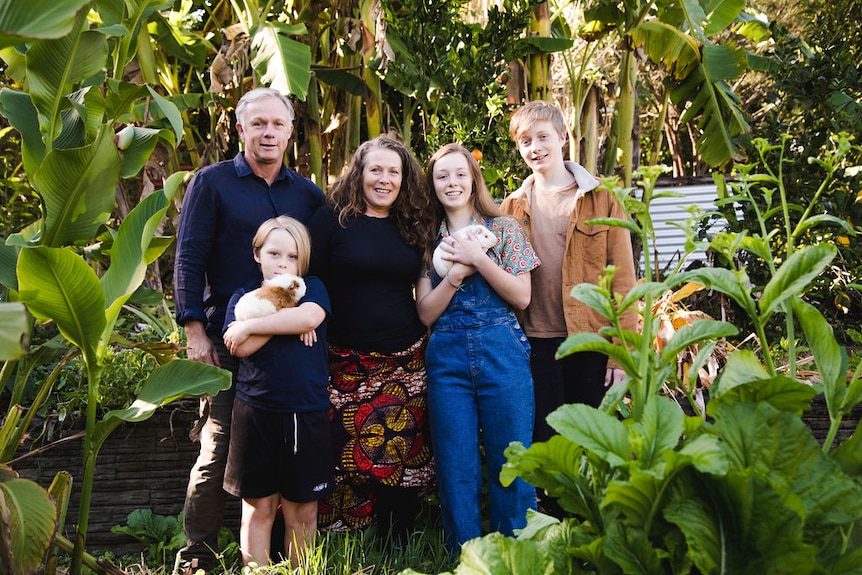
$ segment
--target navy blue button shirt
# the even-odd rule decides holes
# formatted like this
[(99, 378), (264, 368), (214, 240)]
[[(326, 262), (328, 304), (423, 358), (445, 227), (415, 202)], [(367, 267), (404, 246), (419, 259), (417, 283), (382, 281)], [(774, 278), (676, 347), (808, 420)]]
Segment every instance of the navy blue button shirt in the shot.
[(177, 321), (181, 325), (194, 320), (202, 321), (210, 332), (220, 334), (224, 321), (226, 307), (232, 294), (238, 289), (251, 289), (259, 285), (261, 278), (259, 267), (253, 258), (252, 239), (261, 223), (272, 217), (286, 214), (305, 224), (317, 208), (325, 204), (325, 196), (321, 189), (308, 179), (283, 166), (281, 172), (271, 186), (262, 178), (255, 175), (241, 151), (235, 158), (202, 168), (193, 178), (184, 196), (177, 241), (174, 275), (174, 293)]

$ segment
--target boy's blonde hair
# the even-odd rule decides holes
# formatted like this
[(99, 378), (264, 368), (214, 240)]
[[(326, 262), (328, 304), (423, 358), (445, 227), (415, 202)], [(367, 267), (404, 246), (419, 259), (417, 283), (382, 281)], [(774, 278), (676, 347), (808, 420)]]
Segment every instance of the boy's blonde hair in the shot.
[(551, 123), (558, 132), (564, 135), (566, 134), (567, 128), (564, 117), (560, 109), (553, 104), (548, 102), (539, 100), (526, 103), (517, 110), (511, 117), (509, 132), (511, 138), (515, 141), (534, 124), (541, 121), (546, 121)]
[(311, 239), (306, 227), (302, 223), (295, 219), (288, 216), (280, 216), (266, 220), (260, 225), (253, 239), (253, 250), (256, 257), (260, 257), (260, 251), (268, 236), (274, 229), (281, 229), (289, 233), (296, 243), (297, 251), (297, 258), (298, 276), (306, 276), (310, 265), (311, 247)]

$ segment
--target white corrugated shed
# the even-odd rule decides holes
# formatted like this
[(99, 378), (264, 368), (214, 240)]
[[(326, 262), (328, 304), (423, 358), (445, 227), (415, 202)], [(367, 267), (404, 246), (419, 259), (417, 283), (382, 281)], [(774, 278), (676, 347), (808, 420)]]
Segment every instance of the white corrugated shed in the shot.
[[(656, 236), (655, 249), (651, 251), (651, 259), (655, 257), (656, 250), (661, 275), (674, 268), (685, 251), (685, 234), (683, 230), (669, 222), (684, 224), (692, 216), (685, 208), (695, 204), (705, 211), (716, 211), (717, 188), (715, 184), (711, 184), (656, 188), (656, 193), (667, 191), (685, 194), (681, 197), (663, 197), (655, 198), (651, 201), (650, 210)], [(696, 259), (706, 262), (706, 254), (700, 250), (689, 255), (686, 266)], [(723, 224), (719, 222), (710, 227), (712, 231), (719, 231)], [(643, 268), (643, 258), (641, 258), (641, 268)]]

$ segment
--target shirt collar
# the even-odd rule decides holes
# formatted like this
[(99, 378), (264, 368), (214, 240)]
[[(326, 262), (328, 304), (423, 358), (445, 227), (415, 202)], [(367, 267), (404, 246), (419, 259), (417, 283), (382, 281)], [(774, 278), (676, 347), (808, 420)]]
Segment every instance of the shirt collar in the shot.
[[(233, 159), (233, 163), (238, 177), (241, 178), (246, 177), (251, 175), (255, 175), (251, 167), (248, 163), (244, 155), (244, 152), (240, 151)], [(288, 171), (287, 167), (282, 163), (281, 169), (275, 181), (281, 180), (287, 177)]]

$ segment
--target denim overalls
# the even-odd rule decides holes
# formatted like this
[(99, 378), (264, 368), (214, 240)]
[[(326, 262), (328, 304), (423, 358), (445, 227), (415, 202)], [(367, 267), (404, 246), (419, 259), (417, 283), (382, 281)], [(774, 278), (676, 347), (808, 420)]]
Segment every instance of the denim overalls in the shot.
[[(504, 451), (511, 441), (520, 441), (527, 447), (531, 443), (534, 414), (534, 398), (529, 360), (530, 346), (512, 310), (478, 272), (466, 278), (447, 308), (432, 327), (426, 354), (430, 424), (444, 528), (450, 552), (457, 553), (464, 542), (482, 535), (480, 504), (483, 477), (480, 442), (483, 446), (489, 486), (490, 529), (511, 537), (513, 530), (526, 526), (526, 510), (536, 508), (536, 489), (520, 479), (505, 488), (500, 484), (499, 475), (505, 460)], [(442, 280), (431, 268), (431, 282), (436, 287)]]

